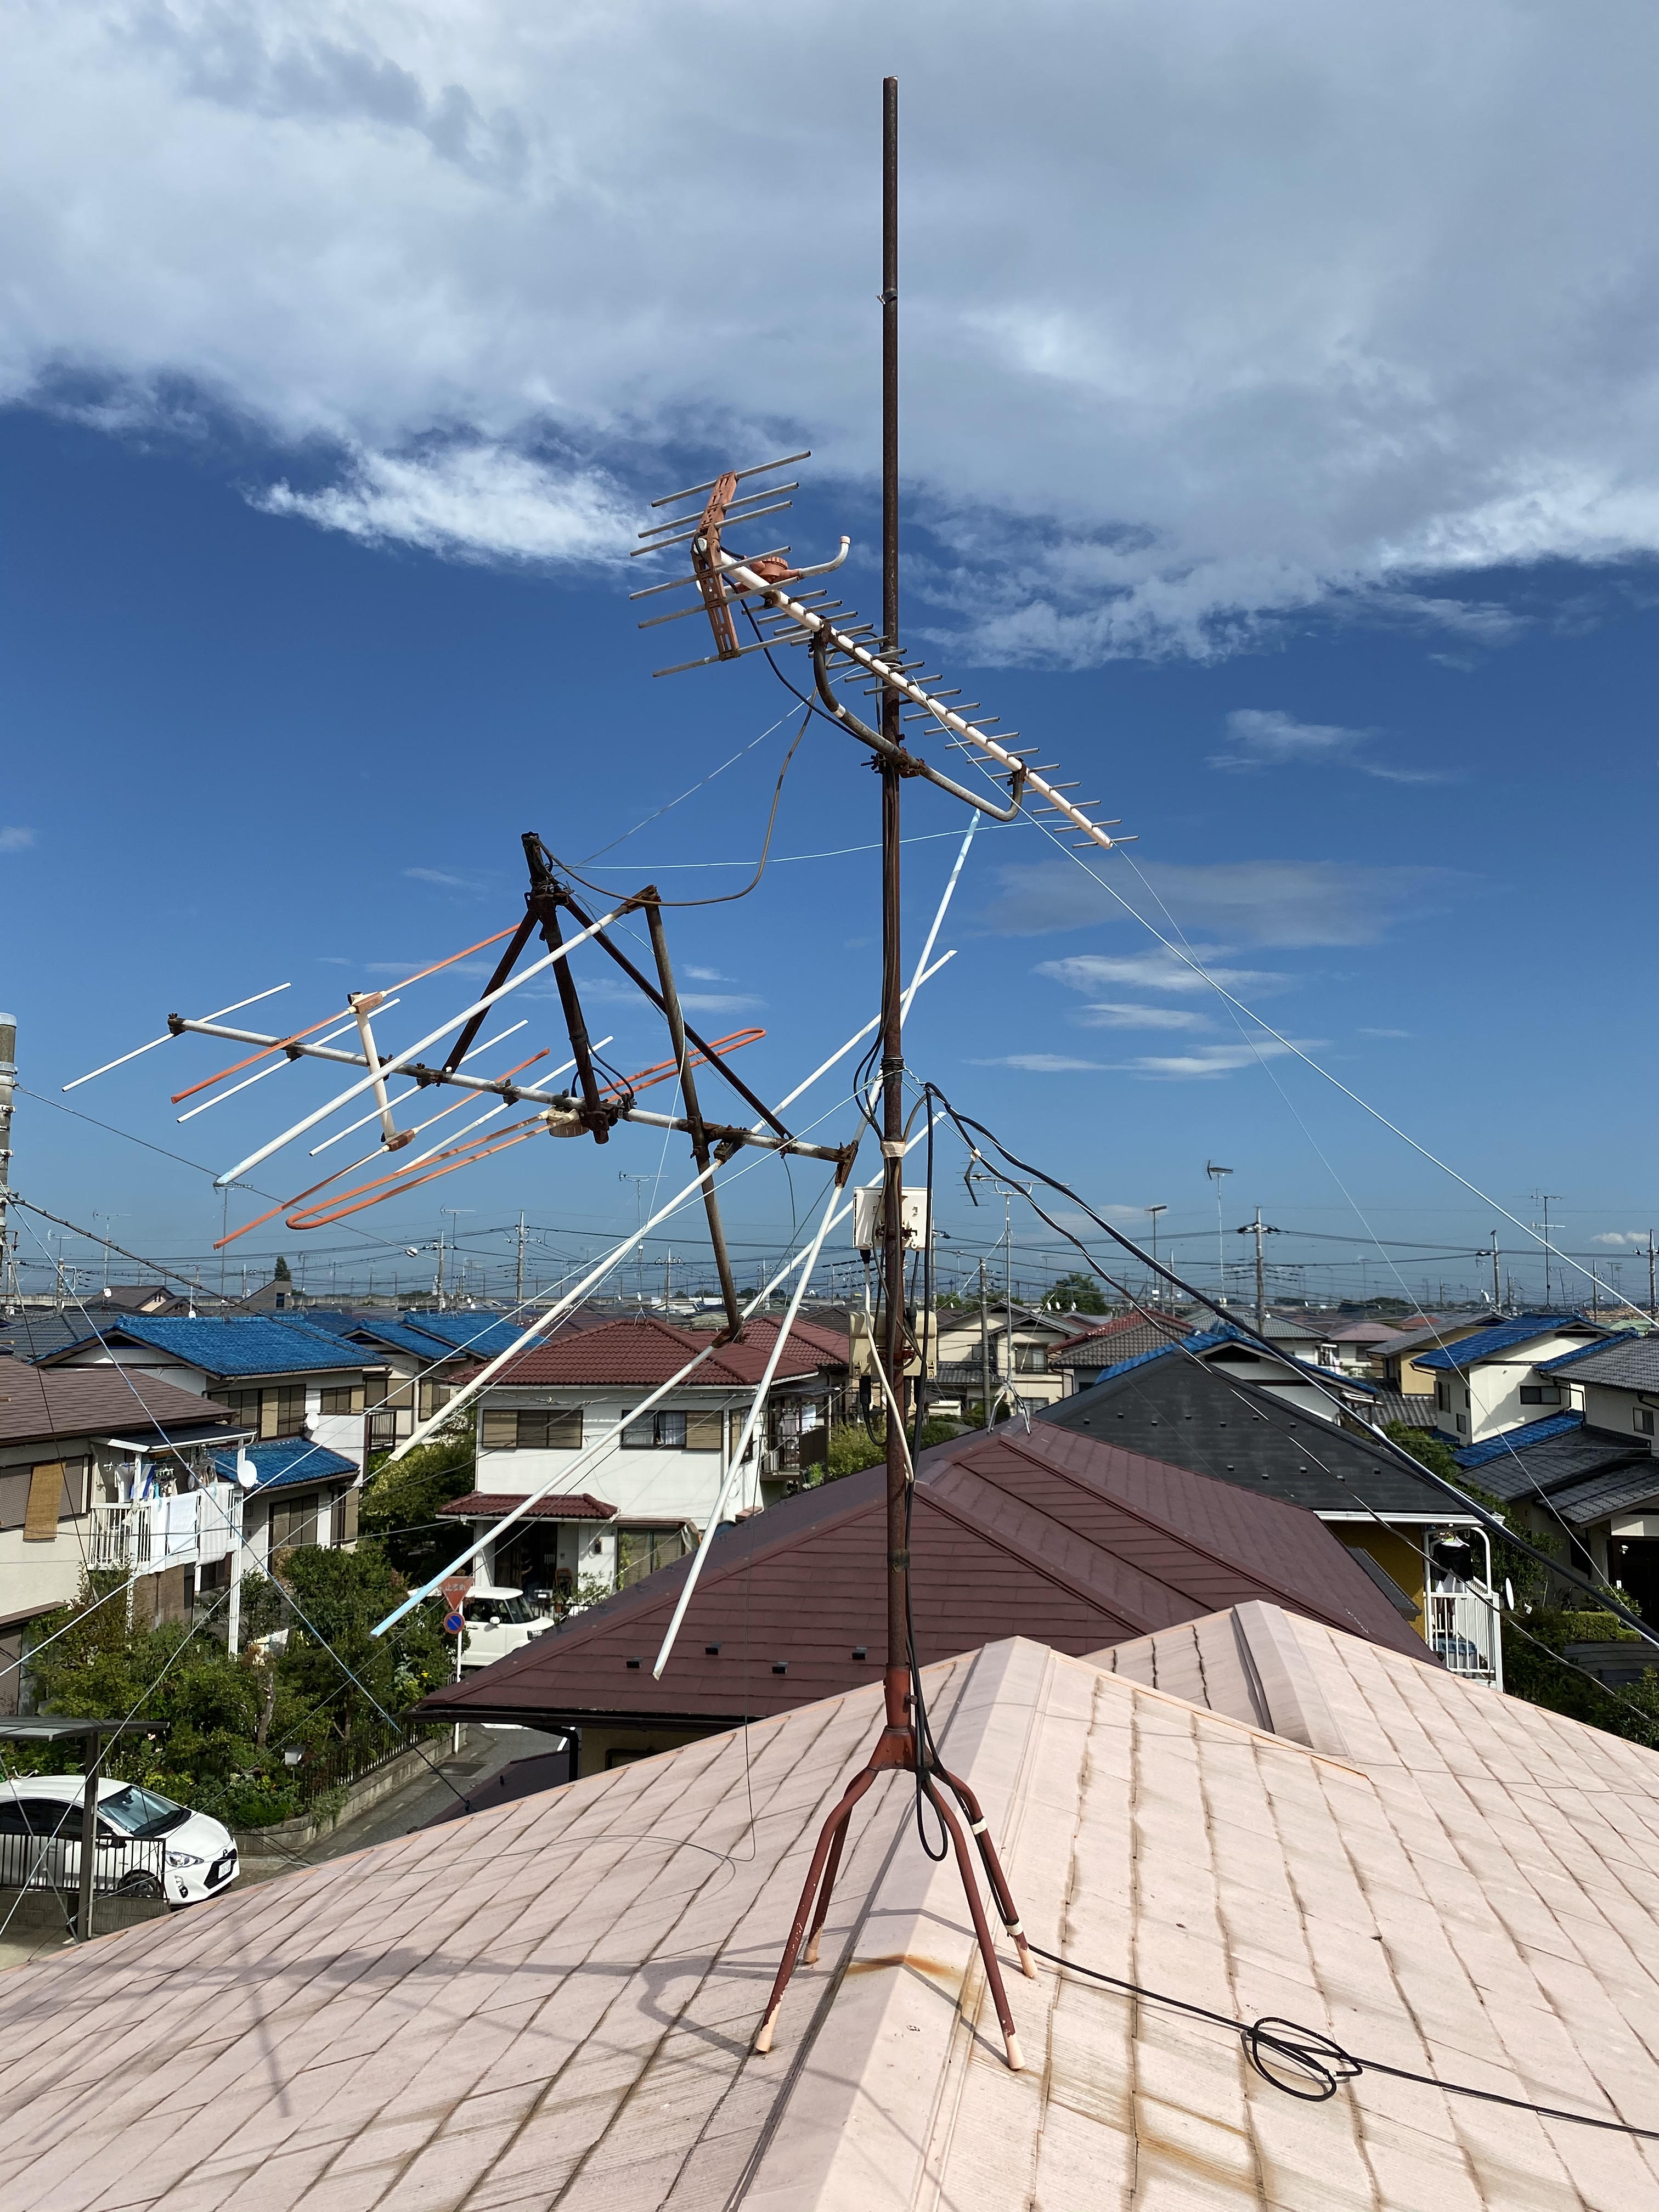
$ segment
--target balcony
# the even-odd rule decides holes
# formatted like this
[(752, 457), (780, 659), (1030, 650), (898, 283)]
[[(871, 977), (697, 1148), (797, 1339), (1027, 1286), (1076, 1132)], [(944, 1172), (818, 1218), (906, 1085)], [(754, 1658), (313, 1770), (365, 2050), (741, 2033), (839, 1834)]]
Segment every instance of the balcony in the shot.
[(1466, 1680), (1501, 1689), (1503, 1686), (1501, 1637), (1498, 1604), (1481, 1585), (1459, 1583), (1426, 1593), (1425, 1641), (1441, 1658), (1448, 1671)]
[(87, 1564), (95, 1569), (117, 1569), (130, 1575), (162, 1572), (174, 1565), (210, 1565), (231, 1555), (241, 1536), (242, 1492), (235, 1485), (215, 1484), (210, 1487), (149, 1500), (94, 1506)]

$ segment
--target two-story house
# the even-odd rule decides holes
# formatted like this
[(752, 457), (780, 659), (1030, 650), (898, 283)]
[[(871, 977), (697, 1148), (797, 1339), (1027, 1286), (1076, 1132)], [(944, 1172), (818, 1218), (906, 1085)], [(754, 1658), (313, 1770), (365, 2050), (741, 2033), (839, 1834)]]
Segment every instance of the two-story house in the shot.
[(305, 1317), (308, 1326), (337, 1336), (361, 1354), (364, 1362), (367, 1451), (389, 1450), (447, 1403), (462, 1371), (475, 1371), (478, 1362), (509, 1348), (522, 1334), (521, 1324), (487, 1313), (410, 1313), (394, 1317), (313, 1310)]
[(149, 1374), (125, 1374), (112, 1367), (48, 1369), (9, 1358), (0, 1358), (0, 1714), (15, 1713), (32, 1623), (76, 1596), (88, 1571), (117, 1568), (133, 1577), (131, 1613), (140, 1622), (189, 1618), (202, 1591), (228, 1588), (240, 1528), (240, 1489), (211, 1464), (216, 1450), (234, 1456), (238, 1426), (222, 1409)]
[(1437, 1350), (1413, 1355), (1417, 1369), (1433, 1379), (1435, 1430), (1455, 1447), (1466, 1446), (1545, 1417), (1545, 1410), (1564, 1404), (1560, 1382), (1542, 1370), (1561, 1356), (1607, 1340), (1613, 1332), (1577, 1313), (1534, 1311), (1500, 1321)]
[(276, 1316), (231, 1318), (128, 1316), (44, 1357), (40, 1364), (52, 1369), (113, 1364), (216, 1401), (233, 1422), (261, 1441), (301, 1437), (326, 1447), (362, 1468), (365, 1449), (365, 1360), (361, 1349), (301, 1320)]
[[(681, 1328), (652, 1315), (621, 1318), (526, 1349), (479, 1395), (476, 1492), (444, 1508), (445, 1516), (483, 1528), (545, 1485), (548, 1494), (483, 1557), (483, 1577), (489, 1585), (520, 1589), (541, 1605), (581, 1589), (623, 1587), (683, 1553), (696, 1539), (714, 1510), (780, 1324), (769, 1319), (750, 1320), (740, 1341), (717, 1346), (688, 1381), (635, 1422), (633, 1408), (712, 1342), (709, 1332)], [(781, 1358), (769, 1398), (763, 1437), (747, 1454), (726, 1511), (734, 1518), (761, 1507), (824, 1456), (832, 1401), (846, 1384), (847, 1341), (830, 1331), (798, 1322)], [(595, 1442), (617, 1431), (597, 1458), (588, 1455)]]
[(993, 1400), (1006, 1403), (1011, 1397), (1030, 1413), (1058, 1401), (1073, 1387), (1067, 1372), (1050, 1366), (1050, 1352), (1079, 1334), (1077, 1316), (1018, 1305), (969, 1304), (940, 1310), (938, 1316), (938, 1369), (928, 1390), (929, 1409), (976, 1422), (981, 1418), (987, 1387)]

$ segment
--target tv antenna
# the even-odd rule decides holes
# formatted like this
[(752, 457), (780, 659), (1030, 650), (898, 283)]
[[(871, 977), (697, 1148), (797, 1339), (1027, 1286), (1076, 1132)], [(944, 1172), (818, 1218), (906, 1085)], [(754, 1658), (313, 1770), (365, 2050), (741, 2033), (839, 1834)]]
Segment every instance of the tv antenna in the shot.
[[(640, 556), (685, 545), (690, 573), (639, 589), (634, 599), (690, 589), (697, 595), (690, 605), (641, 622), (642, 629), (701, 613), (709, 621), (715, 652), (653, 672), (665, 677), (752, 654), (804, 648), (811, 667), (810, 708), (867, 746), (881, 775), (883, 946), (879, 1090), (883, 1179), (880, 1236), (883, 1314), (872, 1340), (886, 1410), (886, 1650), (884, 1727), (869, 1756), (822, 1828), (754, 2048), (765, 2053), (795, 1966), (814, 1963), (854, 1806), (884, 1773), (914, 1772), (951, 1838), (1012, 2069), (1024, 2065), (996, 1950), (971, 1863), (966, 1834), (975, 1837), (987, 1883), (1026, 1975), (1035, 1974), (1020, 1920), (977, 1797), (939, 1759), (921, 1704), (920, 1676), (908, 1627), (910, 1568), (908, 1533), (915, 1476), (905, 1435), (908, 1395), (906, 1367), (922, 1363), (905, 1309), (902, 1167), (905, 1154), (900, 906), (900, 793), (906, 779), (921, 778), (993, 819), (1006, 823), (1028, 806), (1079, 833), (1075, 842), (1111, 849), (1116, 823), (1095, 817), (1099, 801), (1071, 798), (1078, 786), (1047, 780), (1056, 763), (1033, 764), (1011, 748), (1016, 737), (933, 675), (900, 643), (899, 585), (897, 79), (884, 80), (882, 333), (882, 600), (879, 632), (820, 587), (801, 593), (799, 585), (840, 568), (850, 548), (845, 535), (831, 560), (792, 567), (787, 544), (750, 555), (732, 551), (730, 539), (787, 507), (798, 481), (775, 481), (777, 471), (811, 458), (808, 451), (720, 474), (652, 504), (682, 510), (641, 532)], [(950, 777), (906, 745), (905, 722), (919, 721), (985, 772), (995, 797)], [(867, 721), (846, 706), (835, 687), (850, 676), (877, 702)], [(755, 636), (740, 641), (733, 616), (739, 608)]]

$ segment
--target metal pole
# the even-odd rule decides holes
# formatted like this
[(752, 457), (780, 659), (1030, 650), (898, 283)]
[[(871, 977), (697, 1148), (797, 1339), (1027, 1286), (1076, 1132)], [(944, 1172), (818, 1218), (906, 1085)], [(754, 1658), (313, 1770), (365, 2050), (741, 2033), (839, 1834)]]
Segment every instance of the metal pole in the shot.
[(1150, 1289), (1150, 1298), (1156, 1299), (1159, 1294), (1161, 1279), (1156, 1273), (1158, 1262), (1158, 1216), (1168, 1208), (1164, 1203), (1150, 1206), (1146, 1209), (1151, 1217), (1152, 1232), (1152, 1249), (1155, 1275)]
[(75, 1936), (79, 1942), (89, 1940), (93, 1931), (93, 1902), (95, 1870), (96, 1817), (100, 1757), (100, 1736), (90, 1731), (83, 1740), (83, 1802), (79, 1875), (79, 1900)]
[(991, 1363), (986, 1264), (982, 1258), (979, 1263), (981, 1383), (983, 1407), (983, 1425), (988, 1431), (992, 1419)]
[(522, 1307), (524, 1301), (525, 1216), (521, 1210), (518, 1223), (514, 1307), (515, 1312)]
[(1497, 1231), (1495, 1226), (1491, 1232), (1492, 1239), (1491, 1255), (1492, 1276), (1492, 1293), (1494, 1310), (1501, 1310), (1501, 1290), (1499, 1271), (1499, 1254)]
[[(883, 1212), (884, 1359), (891, 1395), (886, 1420), (887, 1527), (887, 1644), (885, 1686), (890, 1724), (906, 1725), (908, 1666), (906, 1422), (908, 1399), (904, 1356), (902, 1209), (903, 1119), (900, 882), (901, 782), (894, 762), (884, 756), (881, 767), (883, 884), (882, 1097)], [(898, 307), (898, 80), (888, 76), (883, 84), (882, 449), (883, 492), (883, 634), (888, 653), (896, 656), (899, 642)], [(902, 705), (897, 693), (884, 691), (881, 729), (891, 745), (902, 745)]]
[(1650, 1318), (1659, 1320), (1659, 1291), (1656, 1286), (1656, 1247), (1654, 1233), (1650, 1229), (1647, 1256), (1649, 1264), (1650, 1283)]
[(1255, 1212), (1254, 1230), (1255, 1249), (1255, 1322), (1258, 1332), (1263, 1331), (1265, 1327), (1265, 1277), (1263, 1251), (1263, 1227), (1259, 1205)]
[(0, 1314), (8, 1314), (13, 1310), (6, 1285), (5, 1266), (11, 1137), (15, 1075), (15, 1017), (0, 1012)]

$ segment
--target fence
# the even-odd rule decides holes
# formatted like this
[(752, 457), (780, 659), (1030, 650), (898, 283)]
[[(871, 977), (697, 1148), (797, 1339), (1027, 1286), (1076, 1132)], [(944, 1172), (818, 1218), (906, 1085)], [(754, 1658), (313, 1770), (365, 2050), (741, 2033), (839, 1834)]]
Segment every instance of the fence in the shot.
[(348, 1787), (421, 1743), (448, 1735), (447, 1724), (426, 1723), (361, 1732), (319, 1755), (307, 1755), (294, 1778), (302, 1808), (307, 1811), (317, 1800), (331, 1791)]
[[(0, 1832), (0, 1889), (57, 1890), (72, 1894), (79, 1889), (81, 1848), (79, 1833), (52, 1835)], [(166, 1839), (100, 1838), (95, 1848), (94, 1893), (104, 1896), (125, 1890), (160, 1896), (164, 1875)], [(69, 1815), (78, 1832), (82, 1810), (76, 1806)]]
[(1465, 1586), (1454, 1590), (1432, 1590), (1426, 1596), (1428, 1644), (1441, 1657), (1449, 1672), (1502, 1689), (1502, 1654), (1499, 1618), (1495, 1603), (1475, 1589)]
[(126, 1504), (94, 1504), (87, 1563), (92, 1568), (147, 1573), (184, 1564), (210, 1565), (228, 1557), (240, 1537), (242, 1493), (235, 1485), (216, 1484), (210, 1488)]

